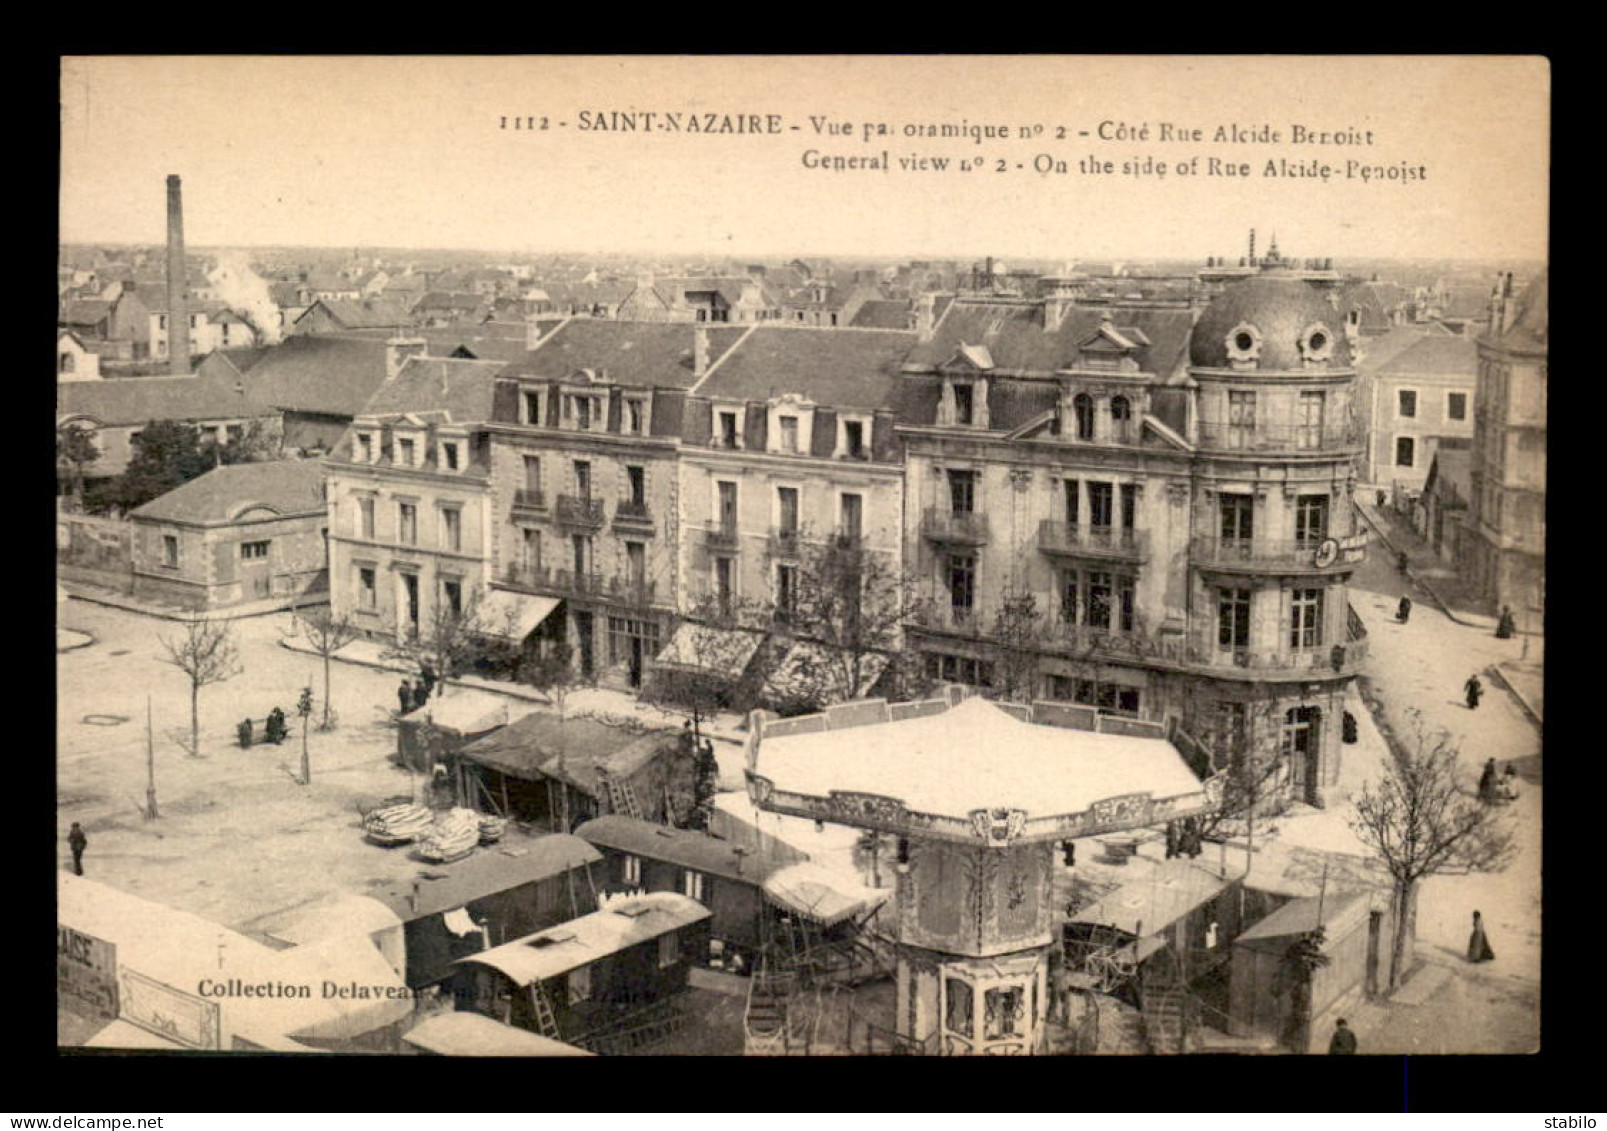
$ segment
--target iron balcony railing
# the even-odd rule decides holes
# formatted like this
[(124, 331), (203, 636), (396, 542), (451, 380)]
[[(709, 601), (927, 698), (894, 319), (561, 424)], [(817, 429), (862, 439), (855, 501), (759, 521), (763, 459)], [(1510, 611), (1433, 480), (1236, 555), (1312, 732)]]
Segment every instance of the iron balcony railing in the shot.
[(708, 524), (704, 527), (704, 539), (707, 546), (711, 548), (724, 549), (733, 549), (737, 548), (739, 540), (738, 528), (735, 522), (716, 522)]
[(1091, 526), (1044, 519), (1039, 526), (1038, 542), (1039, 550), (1047, 554), (1066, 556), (1087, 556), (1128, 560), (1146, 560), (1149, 555), (1149, 531), (1107, 526)]
[(1235, 671), (1270, 678), (1307, 674), (1353, 674), (1369, 655), (1365, 626), (1347, 605), (1346, 641), (1272, 651), (1220, 646), (1213, 638), (1191, 639), (1182, 634), (1158, 634), (1142, 629), (1125, 630), (1068, 622), (1051, 610), (1029, 626), (1014, 621), (1001, 625), (997, 607), (956, 607), (947, 593), (929, 597), (912, 621), (919, 628), (992, 641), (1004, 627), (1010, 639), (998, 638), (998, 643), (1055, 652), (1069, 652), (1082, 656), (1218, 672)]
[(521, 509), (539, 511), (545, 511), (548, 505), (545, 493), (541, 489), (520, 488), (515, 490), (514, 499), (514, 506)]
[(1370, 535), (1363, 531), (1346, 537), (1287, 540), (1252, 538), (1226, 538), (1215, 535), (1197, 535), (1191, 541), (1191, 556), (1196, 566), (1247, 571), (1292, 570), (1320, 573), (1355, 569), (1365, 558)]
[(611, 575), (607, 580), (607, 593), (611, 598), (626, 602), (645, 605), (654, 603), (657, 597), (655, 580), (627, 575)]
[(606, 592), (606, 582), (604, 576), (595, 572), (516, 564), (508, 566), (505, 576), (508, 583), (522, 588), (562, 595), (597, 595)]
[(622, 498), (616, 503), (613, 522), (617, 525), (642, 526), (651, 526), (655, 523), (647, 502)]
[(1356, 422), (1338, 421), (1307, 425), (1285, 425), (1239, 424), (1219, 421), (1201, 420), (1197, 426), (1198, 443), (1201, 448), (1229, 451), (1303, 453), (1341, 451), (1359, 447), (1364, 439), (1364, 431)]
[(922, 516), (921, 534), (932, 541), (976, 545), (986, 544), (990, 538), (989, 524), (986, 515), (972, 511), (963, 512), (941, 507), (927, 507)]
[(572, 525), (596, 527), (603, 523), (604, 515), (604, 501), (597, 497), (580, 495), (560, 494), (557, 498), (557, 518), (560, 522)]
[(771, 556), (792, 557), (799, 555), (803, 540), (802, 532), (797, 527), (776, 527), (771, 529), (768, 541), (768, 549)]

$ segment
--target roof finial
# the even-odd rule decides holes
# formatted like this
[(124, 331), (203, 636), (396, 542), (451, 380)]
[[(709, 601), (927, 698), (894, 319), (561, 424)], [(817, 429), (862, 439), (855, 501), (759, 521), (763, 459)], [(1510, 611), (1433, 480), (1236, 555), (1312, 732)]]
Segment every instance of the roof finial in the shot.
[(1276, 234), (1274, 230), (1268, 249), (1268, 260), (1274, 262), (1278, 261), (1280, 257), (1277, 249)]

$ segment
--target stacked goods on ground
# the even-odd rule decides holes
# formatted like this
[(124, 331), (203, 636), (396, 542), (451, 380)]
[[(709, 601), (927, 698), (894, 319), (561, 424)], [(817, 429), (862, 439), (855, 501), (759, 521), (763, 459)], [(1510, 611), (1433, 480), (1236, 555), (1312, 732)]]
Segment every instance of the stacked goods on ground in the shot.
[(368, 814), (364, 822), (365, 834), (372, 840), (379, 844), (393, 845), (411, 842), (429, 830), (432, 820), (431, 811), (425, 806), (410, 802), (380, 808)]
[(495, 843), (501, 839), (505, 830), (505, 822), (502, 818), (492, 815), (481, 815), (478, 822), (479, 828), (479, 840), (481, 844), (487, 845)]
[(419, 840), (418, 852), (421, 857), (436, 862), (444, 862), (466, 856), (480, 840), (480, 814), (468, 808), (454, 808), (438, 816), (433, 828)]

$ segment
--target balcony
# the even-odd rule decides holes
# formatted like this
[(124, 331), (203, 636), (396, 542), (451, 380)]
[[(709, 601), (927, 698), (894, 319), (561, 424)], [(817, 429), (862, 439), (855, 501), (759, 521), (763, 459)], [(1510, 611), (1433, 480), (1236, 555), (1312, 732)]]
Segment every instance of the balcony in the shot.
[(513, 564), (508, 567), (505, 573), (505, 583), (515, 587), (536, 592), (562, 596), (596, 596), (605, 593), (607, 587), (603, 576), (595, 572), (556, 569), (548, 567)]
[(628, 499), (621, 499), (616, 504), (613, 520), (614, 527), (651, 532), (655, 524), (653, 516), (646, 501), (635, 501)]
[(545, 513), (548, 508), (547, 498), (541, 489), (521, 488), (515, 491), (513, 504), (514, 510)]
[(603, 499), (589, 496), (561, 494), (556, 499), (556, 521), (567, 525), (596, 528), (602, 525), (604, 517), (604, 504)]
[(707, 548), (712, 550), (735, 551), (739, 544), (739, 533), (735, 522), (708, 523), (704, 528), (704, 541)]
[(1364, 441), (1364, 431), (1357, 423), (1347, 421), (1308, 426), (1247, 426), (1218, 421), (1198, 421), (1198, 445), (1203, 450), (1254, 453), (1282, 453), (1296, 455), (1349, 452), (1360, 447)]
[(650, 579), (625, 574), (611, 576), (607, 579), (606, 594), (610, 599), (624, 603), (640, 605), (652, 605), (657, 601), (656, 582)]
[(771, 529), (767, 545), (769, 556), (790, 558), (799, 556), (803, 540), (801, 531), (795, 527), (789, 528), (777, 527)]
[(1050, 555), (1077, 558), (1094, 558), (1139, 562), (1149, 559), (1149, 531), (1104, 526), (1089, 526), (1049, 520), (1040, 521), (1038, 544), (1039, 551)]
[(929, 507), (924, 511), (921, 526), (921, 535), (932, 542), (966, 545), (983, 545), (989, 541), (989, 525), (986, 515), (976, 512), (958, 512), (939, 507)]
[(1353, 570), (1365, 560), (1369, 534), (1363, 531), (1343, 538), (1312, 540), (1233, 539), (1207, 535), (1196, 536), (1191, 542), (1191, 559), (1196, 567), (1217, 571), (1252, 574), (1265, 573), (1325, 575)]

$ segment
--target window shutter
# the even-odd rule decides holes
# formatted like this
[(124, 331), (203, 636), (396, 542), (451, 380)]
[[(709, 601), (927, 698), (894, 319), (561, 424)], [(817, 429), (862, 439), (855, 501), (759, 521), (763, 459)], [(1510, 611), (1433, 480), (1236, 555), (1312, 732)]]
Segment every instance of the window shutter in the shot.
[(744, 427), (744, 447), (750, 451), (764, 451), (767, 443), (767, 406), (764, 402), (750, 401), (746, 404)]
[(830, 458), (836, 449), (837, 439), (837, 415), (836, 410), (817, 408), (813, 415), (813, 426), (809, 454), (819, 457)]

